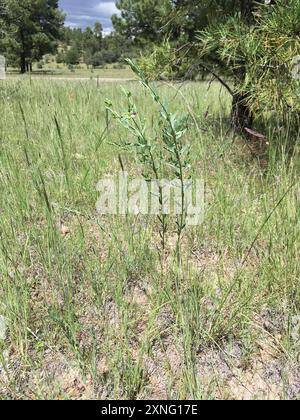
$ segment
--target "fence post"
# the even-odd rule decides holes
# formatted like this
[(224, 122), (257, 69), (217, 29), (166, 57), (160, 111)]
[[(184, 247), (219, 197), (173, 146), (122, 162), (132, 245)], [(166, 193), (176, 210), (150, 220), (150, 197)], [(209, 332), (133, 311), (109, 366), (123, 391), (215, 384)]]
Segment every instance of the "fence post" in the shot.
[(6, 60), (4, 56), (0, 55), (0, 80), (5, 80), (6, 78)]

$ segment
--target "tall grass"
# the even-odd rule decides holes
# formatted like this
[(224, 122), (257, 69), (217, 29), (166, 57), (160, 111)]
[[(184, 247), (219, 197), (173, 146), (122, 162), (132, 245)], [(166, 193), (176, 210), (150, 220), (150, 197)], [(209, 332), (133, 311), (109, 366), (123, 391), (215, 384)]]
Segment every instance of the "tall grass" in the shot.
[[(119, 170), (119, 151), (113, 144), (128, 141), (128, 132), (106, 115), (105, 98), (126, 108), (126, 100), (117, 84), (101, 85), (98, 90), (93, 82), (46, 82), (33, 80), (31, 84), (24, 81), (14, 89), (16, 82), (8, 81), (1, 86), (0, 153), (0, 314), (8, 320), (7, 340), (0, 342), (0, 393), (2, 398), (183, 398), (243, 398), (245, 389), (251, 398), (270, 398), (270, 388), (278, 398), (296, 398), (300, 391), (298, 372), (299, 341), (292, 336), (294, 317), (300, 313), (299, 279), (300, 275), (299, 256), (299, 164), (298, 149), (288, 161), (270, 144), (268, 166), (263, 168), (252, 158), (242, 140), (228, 130), (229, 99), (217, 84), (187, 84), (181, 87), (180, 94), (170, 87), (161, 84), (157, 90), (170, 104), (172, 112), (192, 112), (192, 124), (187, 134), (191, 149), (193, 177), (204, 178), (206, 187), (205, 221), (203, 225), (187, 229), (182, 239), (182, 265), (180, 280), (171, 255), (176, 242), (176, 224), (166, 244), (167, 265), (162, 273), (157, 252), (160, 240), (156, 218), (142, 216), (100, 217), (95, 210), (97, 198), (96, 184), (106, 174), (116, 175)], [(158, 129), (153, 102), (137, 84), (131, 82), (128, 86), (140, 111)], [(122, 161), (128, 172), (135, 177), (143, 172), (141, 166), (133, 162), (130, 154), (122, 153)], [(259, 372), (264, 378), (262, 387), (249, 381), (249, 372), (253, 372), (258, 360), (261, 364)], [(283, 379), (278, 380), (268, 373), (275, 362)]]

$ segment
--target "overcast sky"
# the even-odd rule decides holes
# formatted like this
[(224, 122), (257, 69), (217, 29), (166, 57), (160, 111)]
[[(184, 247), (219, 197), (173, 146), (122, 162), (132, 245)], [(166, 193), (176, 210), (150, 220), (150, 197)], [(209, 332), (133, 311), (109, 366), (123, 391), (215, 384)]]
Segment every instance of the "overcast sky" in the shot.
[(84, 28), (87, 26), (93, 26), (95, 21), (99, 21), (103, 24), (104, 32), (109, 33), (112, 28), (111, 20), (110, 19), (112, 14), (118, 13), (118, 9), (116, 8), (114, 0), (59, 0), (60, 7), (65, 11), (67, 15), (66, 20), (66, 25), (73, 27), (80, 27)]

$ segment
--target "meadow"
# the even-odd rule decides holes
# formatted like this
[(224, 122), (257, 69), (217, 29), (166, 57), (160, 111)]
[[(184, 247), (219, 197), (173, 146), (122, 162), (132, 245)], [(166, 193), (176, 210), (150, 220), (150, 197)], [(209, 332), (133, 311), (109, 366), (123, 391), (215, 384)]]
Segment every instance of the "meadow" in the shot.
[[(96, 68), (88, 67), (83, 64), (69, 67), (64, 64), (55, 64), (52, 60), (47, 64), (43, 64), (43, 68), (39, 68), (35, 63), (32, 73), (30, 75), (31, 78), (42, 78), (49, 77), (47, 78), (78, 79), (98, 79), (96, 78), (114, 80), (124, 79), (124, 81), (134, 80), (134, 74), (127, 65), (117, 63), (115, 64), (108, 64), (105, 66)], [(15, 68), (8, 68), (7, 74), (11, 78), (15, 77), (19, 79), (19, 69)]]
[(120, 149), (115, 144), (127, 142), (131, 135), (111, 117), (105, 108), (105, 99), (111, 101), (117, 109), (126, 109), (126, 100), (121, 87), (131, 90), (139, 115), (151, 123), (159, 138), (160, 128), (157, 121), (157, 107), (138, 82), (118, 83), (72, 82), (24, 79), (2, 81), (0, 87), (0, 319), (0, 399), (29, 399), (297, 399), (300, 395), (300, 311), (299, 264), (300, 232), (299, 228), (300, 200), (299, 179), (300, 161), (297, 147), (288, 158), (284, 152), (291, 133), (275, 128), (268, 133), (268, 150), (263, 162), (253, 157), (243, 137), (232, 133), (229, 126), (230, 99), (218, 83), (186, 83), (182, 85), (157, 84), (159, 93), (174, 111), (190, 113), (190, 124), (184, 139), (192, 148), (191, 176), (205, 181), (205, 216), (203, 225), (186, 228), (182, 238), (180, 267), (174, 253), (175, 227), (170, 224), (163, 256), (160, 249), (159, 228), (156, 218), (151, 216), (101, 216), (96, 212), (97, 182), (106, 174), (117, 175), (121, 164), (132, 177), (141, 176), (143, 169), (133, 155)]

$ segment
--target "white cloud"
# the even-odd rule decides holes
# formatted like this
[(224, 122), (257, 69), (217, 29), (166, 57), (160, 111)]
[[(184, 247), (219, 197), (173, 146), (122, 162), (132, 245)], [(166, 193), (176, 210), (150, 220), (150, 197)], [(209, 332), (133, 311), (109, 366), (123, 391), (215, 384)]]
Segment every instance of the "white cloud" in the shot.
[(94, 7), (95, 12), (96, 12), (102, 15), (100, 16), (106, 17), (110, 17), (114, 14), (118, 14), (120, 12), (117, 8), (114, 1), (104, 1), (100, 2)]
[(112, 28), (110, 27), (111, 28), (107, 27), (109, 28), (103, 28), (103, 32), (102, 32), (104, 37), (110, 35), (112, 32)]
[(65, 26), (67, 27), (74, 28), (79, 27), (79, 24), (77, 23), (72, 22), (67, 20), (66, 22), (65, 20)]
[(75, 15), (70, 15), (68, 16), (72, 19), (79, 20), (93, 20), (93, 17), (88, 15), (81, 15), (77, 14), (79, 15), (73, 14)]

